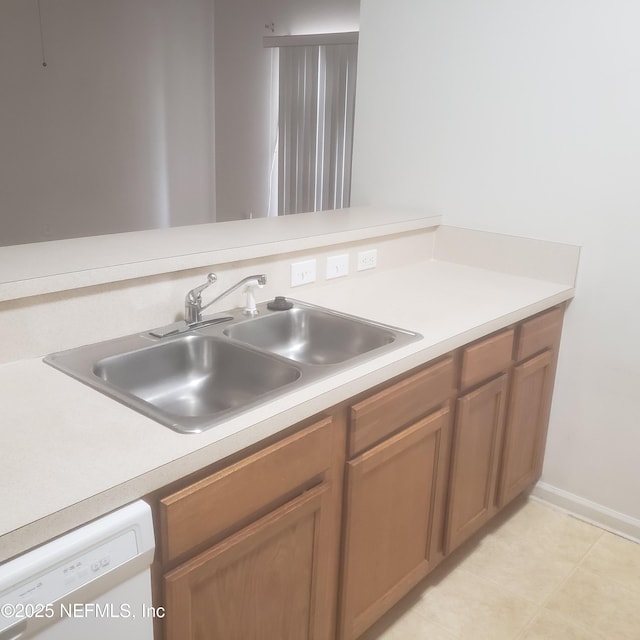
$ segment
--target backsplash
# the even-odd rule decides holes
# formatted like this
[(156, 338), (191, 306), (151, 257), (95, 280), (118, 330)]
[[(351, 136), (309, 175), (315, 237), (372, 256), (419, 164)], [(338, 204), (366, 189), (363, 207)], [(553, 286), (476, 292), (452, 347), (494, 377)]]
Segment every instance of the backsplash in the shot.
[[(185, 295), (189, 289), (205, 281), (207, 272), (213, 271), (219, 276), (213, 291), (204, 293), (205, 300), (216, 295), (247, 275), (255, 273), (266, 273), (267, 285), (255, 293), (258, 301), (268, 300), (276, 295), (284, 295), (304, 300), (306, 290), (330, 286), (334, 281), (325, 279), (326, 258), (332, 255), (348, 253), (349, 257), (349, 278), (367, 278), (369, 274), (433, 258), (435, 229), (425, 229), (388, 236), (254, 259), (212, 265), (208, 268), (183, 269), (156, 275), (13, 300), (0, 303), (0, 332), (3, 337), (0, 349), (0, 364), (44, 356), (48, 353), (154, 328), (182, 319)], [(292, 262), (316, 257), (317, 275), (314, 283), (292, 288), (290, 266)], [(373, 248), (377, 250), (377, 268), (365, 271), (356, 271), (357, 252)], [(243, 305), (243, 290), (238, 290), (205, 313), (213, 313)]]

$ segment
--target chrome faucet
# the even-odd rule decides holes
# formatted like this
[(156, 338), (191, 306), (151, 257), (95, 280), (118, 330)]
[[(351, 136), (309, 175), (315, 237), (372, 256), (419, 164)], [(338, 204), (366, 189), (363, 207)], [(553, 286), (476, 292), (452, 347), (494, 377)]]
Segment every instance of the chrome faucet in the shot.
[(257, 311), (253, 294), (253, 288), (265, 285), (267, 281), (265, 274), (252, 275), (244, 278), (206, 304), (202, 305), (202, 292), (217, 281), (217, 275), (214, 273), (209, 273), (207, 277), (207, 282), (194, 288), (188, 292), (185, 298), (185, 322), (189, 325), (202, 321), (202, 312), (215, 303), (233, 292), (242, 286), (246, 284), (247, 301), (242, 314), (249, 315), (257, 315)]

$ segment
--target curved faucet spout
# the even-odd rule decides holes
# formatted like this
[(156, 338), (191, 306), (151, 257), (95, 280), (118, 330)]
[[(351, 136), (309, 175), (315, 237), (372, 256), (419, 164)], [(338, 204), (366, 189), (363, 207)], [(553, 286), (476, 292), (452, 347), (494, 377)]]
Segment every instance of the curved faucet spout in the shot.
[(259, 286), (263, 286), (267, 283), (266, 274), (260, 274), (248, 276), (244, 278), (203, 306), (201, 294), (210, 285), (217, 281), (217, 275), (211, 272), (208, 276), (208, 282), (189, 291), (185, 299), (185, 321), (190, 324), (202, 321), (202, 312), (212, 305), (233, 292), (245, 284), (253, 284)]

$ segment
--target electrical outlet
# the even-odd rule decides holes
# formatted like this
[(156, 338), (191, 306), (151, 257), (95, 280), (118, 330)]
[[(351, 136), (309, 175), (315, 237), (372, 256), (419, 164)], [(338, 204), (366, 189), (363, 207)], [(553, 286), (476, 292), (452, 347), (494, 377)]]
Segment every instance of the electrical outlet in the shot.
[(370, 250), (362, 251), (358, 252), (357, 270), (360, 271), (377, 267), (377, 249), (372, 249)]
[(291, 264), (291, 286), (294, 287), (310, 283), (315, 282), (316, 278), (316, 259), (311, 259)]
[(328, 257), (326, 263), (326, 279), (330, 279), (347, 276), (349, 272), (349, 254), (341, 254), (343, 255), (332, 256)]

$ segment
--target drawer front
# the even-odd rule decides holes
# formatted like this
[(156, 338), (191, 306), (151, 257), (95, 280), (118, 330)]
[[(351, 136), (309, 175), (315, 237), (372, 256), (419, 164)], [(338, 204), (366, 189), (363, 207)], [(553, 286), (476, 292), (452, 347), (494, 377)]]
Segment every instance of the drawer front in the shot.
[(522, 323), (520, 330), (516, 357), (518, 361), (526, 359), (547, 348), (556, 348), (559, 342), (562, 328), (564, 309), (563, 307), (557, 307), (534, 318)]
[(439, 406), (455, 393), (455, 365), (452, 357), (447, 357), (439, 362), (389, 387), (354, 405), (351, 409), (349, 439), (349, 455), (354, 456), (380, 441), (403, 426), (408, 424), (423, 416), (429, 411)]
[(464, 349), (462, 361), (461, 386), (464, 389), (488, 379), (506, 370), (511, 364), (512, 360), (514, 337), (515, 332), (512, 328), (478, 342)]
[(240, 524), (246, 524), (254, 517), (262, 515), (265, 508), (271, 508), (284, 498), (289, 498), (291, 493), (325, 472), (331, 465), (332, 456), (331, 419), (326, 418), (208, 477), (160, 500), (160, 539), (162, 543), (162, 558), (165, 563), (183, 556)]

